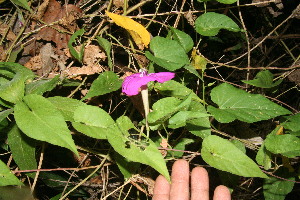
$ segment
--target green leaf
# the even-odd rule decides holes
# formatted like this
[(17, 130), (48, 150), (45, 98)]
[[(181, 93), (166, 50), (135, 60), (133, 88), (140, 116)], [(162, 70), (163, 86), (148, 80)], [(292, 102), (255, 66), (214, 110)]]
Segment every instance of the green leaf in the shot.
[(103, 95), (117, 90), (122, 86), (122, 82), (123, 82), (114, 72), (110, 71), (106, 71), (106, 72), (101, 73), (98, 77), (92, 84), (90, 89), (86, 96), (82, 100), (87, 99), (96, 96)]
[[(35, 141), (23, 134), (17, 126), (18, 125), (14, 125), (8, 134), (8, 143), (13, 156), (14, 161), (15, 161), (20, 169), (23, 170), (37, 169), (37, 165), (35, 157)], [(27, 174), (33, 177), (35, 173)]]
[(82, 62), (83, 57), (84, 53), (84, 45), (82, 44), (80, 48), (80, 50), (78, 53), (77, 50), (73, 47), (73, 43), (74, 43), (78, 42), (76, 40), (85, 33), (85, 30), (83, 29), (81, 29), (77, 31), (73, 34), (68, 42), (68, 45), (71, 55), (75, 58), (80, 62)]
[(48, 99), (61, 113), (66, 121), (74, 121), (74, 112), (78, 107), (83, 106), (86, 104), (78, 100), (65, 97), (57, 96), (54, 97), (49, 97)]
[(225, 4), (232, 4), (238, 1), (236, 0), (216, 0), (219, 2)]
[(5, 163), (3, 163), (0, 159), (0, 186), (17, 185), (25, 185), (20, 181), (19, 180), (15, 175), (12, 174), (12, 173)]
[(271, 152), (266, 149), (264, 144), (262, 144), (257, 153), (256, 158), (256, 162), (260, 165), (264, 166), (265, 171), (270, 169), (272, 165), (271, 164), (272, 159), (271, 156)]
[(191, 95), (193, 101), (202, 102), (203, 102), (193, 91), (182, 84), (173, 80), (172, 80), (161, 83), (156, 83), (154, 87), (155, 89), (156, 90), (157, 90), (162, 94), (166, 96), (170, 96), (175, 97), (182, 99), (186, 98), (187, 95)]
[[(187, 123), (186, 127), (188, 131), (197, 136), (202, 138), (203, 139), (211, 134), (211, 128), (210, 124), (209, 117), (201, 117), (203, 118), (192, 119), (187, 121)], [(188, 110), (198, 112), (206, 113), (206, 109), (205, 108), (202, 104), (198, 102), (192, 101)]]
[(236, 146), (239, 150), (245, 154), (246, 154), (246, 149), (244, 144), (238, 140), (234, 139), (236, 140), (230, 140), (230, 142)]
[(289, 134), (281, 135), (277, 135), (275, 134), (277, 129), (277, 127), (275, 130), (270, 133), (267, 137), (264, 142), (266, 149), (275, 154), (281, 154), (287, 157), (292, 158), (297, 157), (295, 156), (300, 156), (300, 139), (297, 137), (293, 135)]
[(97, 38), (97, 41), (99, 45), (103, 48), (106, 53), (106, 54), (108, 61), (108, 65), (111, 71), (113, 68), (113, 66), (111, 57), (110, 53), (111, 55), (111, 44), (107, 39), (99, 37), (100, 36), (95, 37)]
[(25, 82), (29, 80), (34, 78), (35, 76), (30, 70), (23, 66), (19, 64), (15, 63), (4, 62), (0, 62), (0, 76), (2, 79), (0, 82), (0, 98), (1, 98), (6, 101), (10, 102), (14, 104), (21, 100), (23, 98), (25, 90)]
[(90, 137), (92, 137), (98, 139), (106, 139), (106, 135), (110, 133), (112, 128), (115, 124), (114, 120), (111, 117), (107, 112), (100, 108), (95, 106), (85, 105), (84, 105), (77, 108), (74, 113), (74, 121), (72, 124), (76, 130)]
[(186, 65), (183, 67), (191, 73), (198, 77), (199, 79), (203, 81), (203, 79), (193, 65), (189, 64), (187, 65)]
[(185, 150), (185, 146), (187, 145), (196, 142), (192, 139), (186, 138), (181, 138), (178, 142), (173, 148), (173, 149), (178, 150), (183, 150), (181, 151), (173, 151), (172, 154), (174, 158), (181, 158), (184, 152), (183, 151)]
[(211, 97), (212, 101), (219, 105), (219, 109), (212, 106), (208, 106), (208, 110), (215, 118), (217, 120), (222, 123), (228, 123), (238, 119), (238, 120), (250, 123), (273, 118), (281, 115), (290, 114), (291, 112), (284, 108), (272, 102), (266, 98), (261, 95), (257, 94), (250, 94), (243, 90), (234, 87), (234, 86), (224, 83), (214, 88), (211, 92)]
[(25, 90), (27, 91), (24, 93), (29, 94), (36, 94), (41, 95), (48, 91), (49, 91), (53, 90), (60, 81), (60, 78), (58, 74), (57, 76), (53, 77), (55, 78), (44, 80), (40, 80), (34, 81), (28, 84), (27, 83)]
[(192, 39), (189, 35), (184, 32), (179, 30), (172, 27), (169, 27), (171, 31), (174, 41), (175, 40), (182, 46), (186, 53), (187, 53), (193, 48), (194, 44), (193, 40)]
[(203, 14), (196, 19), (195, 22), (195, 30), (200, 34), (204, 36), (214, 36), (218, 34), (220, 30), (220, 29), (224, 29), (235, 32), (241, 31), (238, 25), (230, 18), (225, 15), (213, 12), (208, 12), (204, 14)]
[(0, 122), (1, 122), (5, 119), (6, 119), (7, 116), (13, 112), (13, 109), (6, 109), (8, 110), (1, 111), (0, 114)]
[(168, 127), (174, 129), (185, 126), (188, 120), (194, 120), (192, 119), (202, 118), (210, 116), (210, 115), (206, 113), (199, 111), (201, 112), (193, 111), (180, 111), (174, 115), (169, 119), (169, 123)]
[(14, 4), (20, 6), (29, 11), (32, 13), (33, 12), (30, 7), (27, 1), (28, 0), (9, 0)]
[(154, 102), (152, 109), (154, 110), (148, 114), (148, 121), (150, 125), (160, 124), (164, 122), (170, 118), (173, 115), (179, 111), (183, 110), (187, 110), (188, 107), (191, 102), (191, 95), (189, 95), (185, 100), (181, 100), (174, 97), (168, 97), (158, 100), (155, 104)]
[(137, 173), (137, 171), (140, 167), (140, 163), (135, 162), (131, 162), (127, 159), (119, 154), (115, 152), (114, 155), (115, 160), (119, 169), (123, 175), (124, 177), (124, 179), (129, 179), (132, 175)]
[(181, 45), (176, 41), (168, 39), (159, 36), (156, 36), (151, 40), (150, 44), (150, 48), (154, 55), (153, 55), (148, 51), (145, 52), (146, 57), (158, 65), (170, 71), (174, 71), (182, 67), (187, 64), (189, 64), (189, 59), (185, 51)]
[(286, 195), (292, 191), (295, 184), (295, 178), (290, 176), (293, 176), (287, 172), (282, 171), (284, 170), (280, 170), (278, 171), (282, 173), (278, 173), (277, 171), (276, 176), (282, 177), (289, 180), (283, 180), (279, 179), (276, 177), (271, 177), (268, 179), (264, 179), (263, 189), (264, 197), (265, 200), (284, 200), (286, 199)]
[(300, 131), (300, 113), (290, 116), (286, 117), (284, 117), (287, 121), (282, 123), (283, 127), (290, 130), (294, 132)]
[(202, 144), (201, 155), (204, 161), (210, 165), (220, 170), (232, 173), (238, 175), (246, 177), (257, 177), (268, 178), (260, 169), (255, 163), (255, 162), (248, 157), (233, 144), (227, 140), (220, 137), (214, 135), (210, 135), (204, 139)]
[(67, 148), (74, 152), (77, 156), (78, 153), (70, 132), (62, 114), (60, 113), (50, 101), (43, 97), (35, 94), (31, 94), (24, 97), (23, 101), (18, 102), (15, 106), (14, 110), (14, 114), (16, 122), (19, 128), (28, 136), (37, 140), (44, 141), (56, 145)]
[(248, 80), (242, 80), (242, 82), (258, 87), (263, 88), (270, 88), (274, 87), (278, 85), (282, 82), (282, 79), (277, 81), (273, 83), (273, 75), (270, 71), (266, 70), (260, 72), (256, 75), (255, 79), (247, 81)]
[[(109, 129), (111, 133), (107, 135), (108, 140), (116, 152), (128, 159), (134, 162), (137, 162), (148, 165), (156, 170), (164, 176), (170, 182), (170, 177), (167, 169), (166, 164), (160, 152), (154, 142), (150, 139), (145, 137), (144, 133), (138, 139), (134, 139), (137, 137), (132, 137), (128, 132), (127, 128), (135, 125), (128, 125), (128, 120), (121, 120), (116, 120), (119, 122), (117, 127), (120, 127), (117, 129), (113, 129), (115, 128)], [(123, 116), (120, 118), (128, 118)]]
[(28, 186), (16, 187), (6, 186), (8, 187), (0, 187), (0, 199), (3, 200), (31, 200), (35, 199), (32, 194), (29, 187)]

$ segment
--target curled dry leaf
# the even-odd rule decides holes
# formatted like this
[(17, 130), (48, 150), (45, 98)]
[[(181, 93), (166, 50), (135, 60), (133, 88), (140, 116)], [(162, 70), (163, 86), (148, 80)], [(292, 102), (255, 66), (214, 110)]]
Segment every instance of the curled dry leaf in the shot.
[(60, 50), (64, 48), (67, 48), (67, 44), (69, 39), (71, 35), (67, 33), (72, 33), (76, 31), (77, 30), (77, 26), (75, 22), (76, 19), (78, 19), (81, 13), (81, 9), (74, 5), (70, 4), (62, 6), (61, 5), (60, 3), (55, 0), (50, 0), (46, 11), (44, 15), (43, 20), (46, 24), (50, 24), (56, 22), (58, 23), (58, 25), (54, 25), (50, 27), (46, 27), (41, 29), (37, 34), (37, 38), (40, 39), (48, 41), (52, 41), (56, 44), (57, 48), (57, 50)]
[[(89, 45), (85, 47), (83, 59), (83, 64), (85, 64), (81, 67), (71, 67), (69, 68), (65, 71), (69, 78), (70, 77), (71, 77), (83, 75), (91, 75), (97, 73), (99, 73), (103, 71), (102, 67), (99, 63), (99, 61), (102, 61), (106, 59), (106, 57), (105, 53), (101, 51), (100, 47), (95, 45)], [(66, 48), (65, 53), (68, 57), (72, 57), (67, 49)], [(79, 47), (75, 47), (75, 49), (78, 48), (78, 49), (81, 47), (77, 46)]]
[(167, 150), (165, 150), (168, 146), (169, 145), (167, 139), (164, 138), (162, 139), (160, 144), (162, 148), (165, 148), (159, 151), (161, 152), (161, 153), (164, 158), (167, 154)]
[(47, 44), (41, 47), (40, 52), (39, 54), (35, 56), (30, 58), (30, 60), (26, 63), (23, 65), (33, 71), (35, 71), (38, 76), (42, 76), (47, 77), (51, 71), (52, 71), (55, 66), (55, 65), (51, 56), (54, 55), (54, 51), (52, 46), (51, 43), (47, 43)]

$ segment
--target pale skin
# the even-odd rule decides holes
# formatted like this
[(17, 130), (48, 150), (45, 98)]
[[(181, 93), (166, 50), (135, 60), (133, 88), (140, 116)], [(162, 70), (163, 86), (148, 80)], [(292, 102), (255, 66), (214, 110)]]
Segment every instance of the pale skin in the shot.
[[(204, 168), (200, 167), (196, 167), (192, 170), (190, 176), (189, 166), (188, 162), (184, 160), (177, 160), (173, 165), (172, 169), (171, 180), (171, 184), (161, 175), (157, 177), (155, 184), (153, 198), (152, 200), (209, 200), (209, 181), (208, 172)], [(231, 200), (231, 196), (229, 191), (227, 187), (220, 185), (214, 190), (213, 200)]]

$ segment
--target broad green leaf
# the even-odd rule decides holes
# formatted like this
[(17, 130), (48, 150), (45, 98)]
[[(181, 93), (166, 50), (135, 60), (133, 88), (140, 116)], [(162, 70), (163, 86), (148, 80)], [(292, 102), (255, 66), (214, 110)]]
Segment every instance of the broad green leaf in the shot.
[(135, 133), (136, 131), (139, 135), (139, 130), (135, 127), (131, 120), (126, 116), (123, 116), (119, 117), (116, 121), (116, 123), (120, 130), (124, 131), (125, 132), (129, 131), (127, 130), (135, 129)]
[(106, 94), (117, 90), (122, 86), (122, 82), (123, 82), (114, 72), (110, 71), (106, 71), (106, 72), (101, 73), (98, 77), (92, 84), (90, 89), (86, 96), (82, 100), (87, 99), (96, 96), (98, 96)]
[(290, 130), (294, 132), (300, 131), (300, 113), (290, 116), (286, 117), (284, 117), (287, 121), (282, 123), (282, 124), (284, 127), (285, 128)]
[[(8, 143), (13, 156), (14, 161), (15, 161), (20, 169), (23, 170), (37, 169), (37, 164), (35, 156), (35, 141), (23, 134), (17, 126), (18, 125), (14, 125), (8, 134)], [(32, 174), (26, 174), (32, 176), (35, 174), (30, 173)]]
[(256, 158), (256, 162), (260, 165), (264, 166), (265, 171), (266, 170), (269, 170), (271, 167), (271, 163), (272, 159), (271, 156), (271, 152), (266, 149), (264, 144), (263, 143), (257, 153)]
[(154, 55), (153, 55), (148, 51), (145, 52), (146, 57), (158, 65), (170, 71), (174, 71), (182, 67), (187, 64), (189, 64), (189, 59), (185, 51), (181, 45), (176, 41), (168, 39), (158, 36), (156, 36), (151, 40), (150, 44), (150, 48)]
[(26, 85), (25, 92), (27, 94), (36, 94), (41, 95), (48, 91), (50, 91), (54, 89), (59, 82), (60, 80), (59, 75), (58, 75), (54, 77), (54, 78), (46, 80), (40, 80), (34, 81)]
[(154, 102), (152, 109), (154, 110), (148, 114), (148, 121), (150, 125), (160, 124), (164, 122), (170, 118), (173, 115), (179, 111), (186, 110), (191, 102), (191, 96), (189, 95), (185, 100), (181, 100), (174, 97), (168, 97), (158, 100), (155, 104)]
[(203, 102), (193, 91), (182, 84), (173, 80), (168, 81), (163, 83), (156, 83), (154, 87), (155, 89), (156, 90), (157, 90), (162, 94), (166, 96), (171, 96), (176, 97), (182, 99), (186, 98), (187, 95), (191, 95), (193, 101)]
[(261, 95), (257, 94), (250, 94), (243, 90), (234, 87), (234, 86), (224, 83), (214, 88), (211, 92), (211, 98), (213, 102), (219, 105), (219, 109), (212, 106), (208, 106), (208, 111), (214, 116), (217, 121), (224, 123), (228, 123), (238, 119), (238, 120), (250, 123), (273, 118), (281, 115), (290, 114), (291, 112), (284, 108), (272, 102), (266, 98)]
[(295, 156), (300, 156), (300, 139), (297, 137), (293, 135), (289, 134), (281, 135), (277, 135), (275, 134), (277, 129), (276, 128), (273, 132), (268, 135), (264, 142), (266, 149), (275, 154), (281, 154), (287, 157), (292, 158), (297, 157)]
[(100, 108), (95, 106), (85, 105), (82, 106), (78, 107), (74, 112), (74, 121), (72, 124), (76, 130), (77, 130), (90, 137), (92, 137), (98, 139), (106, 139), (106, 135), (112, 132), (108, 129), (113, 129), (113, 126), (115, 126), (115, 122), (107, 112)]
[(284, 200), (286, 199), (286, 195), (290, 193), (292, 191), (295, 184), (295, 178), (290, 176), (293, 176), (287, 172), (282, 171), (284, 170), (280, 170), (278, 171), (282, 173), (278, 173), (277, 171), (276, 176), (282, 177), (289, 180), (283, 180), (279, 179), (276, 177), (271, 177), (268, 179), (264, 179), (263, 189), (264, 199), (267, 200)]
[(204, 14), (203, 14), (196, 19), (195, 22), (195, 30), (200, 34), (204, 36), (214, 36), (218, 34), (220, 30), (220, 29), (224, 29), (235, 32), (241, 31), (238, 25), (230, 18), (226, 15), (213, 12), (208, 12)]
[(206, 113), (199, 111), (201, 112), (193, 111), (179, 111), (179, 112), (175, 114), (170, 118), (168, 122), (169, 122), (168, 127), (171, 128), (175, 129), (181, 127), (185, 126), (188, 120), (191, 120), (206, 117), (211, 116)]
[(18, 102), (15, 106), (14, 111), (15, 120), (18, 126), (26, 135), (37, 140), (43, 141), (59, 146), (67, 148), (74, 152), (77, 156), (78, 153), (70, 132), (62, 114), (55, 107), (50, 101), (43, 97), (35, 94), (24, 96), (23, 101)]
[(239, 150), (245, 154), (246, 154), (246, 149), (244, 144), (238, 140), (230, 140), (230, 142), (236, 146)]
[[(119, 121), (118, 125), (119, 129), (108, 129), (112, 132), (107, 135), (108, 140), (116, 152), (128, 159), (128, 160), (145, 164), (153, 168), (163, 175), (169, 182), (170, 179), (166, 164), (160, 152), (154, 142), (150, 138), (146, 138), (144, 134), (137, 138), (135, 136), (133, 137), (129, 134), (127, 128), (131, 126), (128, 125), (128, 120), (117, 120)], [(122, 122), (126, 123), (123, 126)], [(126, 118), (124, 115), (122, 118)]]
[(34, 78), (35, 76), (30, 70), (23, 66), (19, 64), (15, 63), (4, 62), (0, 62), (0, 77), (2, 78), (0, 82), (0, 98), (1, 98), (6, 101), (14, 104), (21, 100), (23, 98), (25, 90), (25, 82), (29, 80)]
[(111, 56), (111, 44), (107, 39), (99, 37), (100, 36), (95, 37), (97, 38), (97, 41), (99, 45), (103, 48), (106, 53), (106, 54), (108, 61), (108, 65), (111, 71), (113, 68), (113, 66)]
[(54, 97), (49, 97), (48, 99), (61, 113), (66, 121), (74, 121), (74, 112), (78, 107), (83, 106), (86, 104), (78, 100), (65, 97), (57, 96)]
[(282, 82), (282, 79), (277, 81), (273, 83), (273, 75), (270, 71), (266, 70), (260, 72), (256, 75), (255, 79), (251, 80), (242, 80), (242, 82), (258, 87), (263, 88), (270, 88), (274, 87), (278, 85)]
[(24, 8), (32, 13), (32, 11), (27, 1), (28, 0), (9, 0), (14, 4), (20, 6)]
[(68, 42), (68, 47), (72, 56), (78, 60), (80, 62), (82, 62), (84, 53), (84, 45), (82, 44), (80, 48), (79, 52), (73, 47), (73, 43), (77, 43), (77, 41), (76, 40), (85, 33), (85, 30), (83, 29), (81, 29), (77, 31), (71, 36), (69, 41)]
[[(187, 121), (187, 123), (186, 127), (188, 131), (195, 135), (199, 137), (204, 138), (210, 135), (211, 133), (211, 128), (210, 124), (209, 117), (201, 117), (203, 118), (192, 119)], [(205, 108), (202, 104), (198, 102), (192, 101), (188, 109), (188, 110), (198, 112), (206, 113), (206, 109)]]
[(192, 39), (189, 35), (184, 32), (179, 30), (172, 27), (169, 27), (171, 31), (174, 41), (175, 40), (182, 46), (186, 53), (188, 53), (193, 47), (194, 43)]
[(216, 0), (219, 2), (225, 4), (232, 4), (238, 1), (236, 0)]
[(214, 135), (210, 135), (204, 139), (202, 144), (201, 155), (204, 161), (213, 167), (217, 168), (217, 169), (232, 173), (238, 175), (246, 177), (257, 177), (268, 178), (260, 169), (253, 160), (248, 157), (233, 144), (227, 140), (220, 137)]
[(12, 173), (5, 163), (3, 163), (0, 159), (0, 186), (17, 185), (25, 185), (20, 181), (19, 180), (15, 175), (12, 174)]

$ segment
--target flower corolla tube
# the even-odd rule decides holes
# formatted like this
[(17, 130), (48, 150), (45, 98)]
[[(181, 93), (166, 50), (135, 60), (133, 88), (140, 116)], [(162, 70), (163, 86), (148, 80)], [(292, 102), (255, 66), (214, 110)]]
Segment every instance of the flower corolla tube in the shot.
[(122, 85), (122, 92), (129, 96), (137, 95), (139, 92), (141, 87), (143, 87), (147, 86), (147, 83), (151, 81), (157, 81), (161, 83), (168, 81), (175, 77), (175, 73), (169, 72), (149, 73), (148, 75), (146, 71), (144, 71), (142, 72), (133, 74), (125, 78)]

